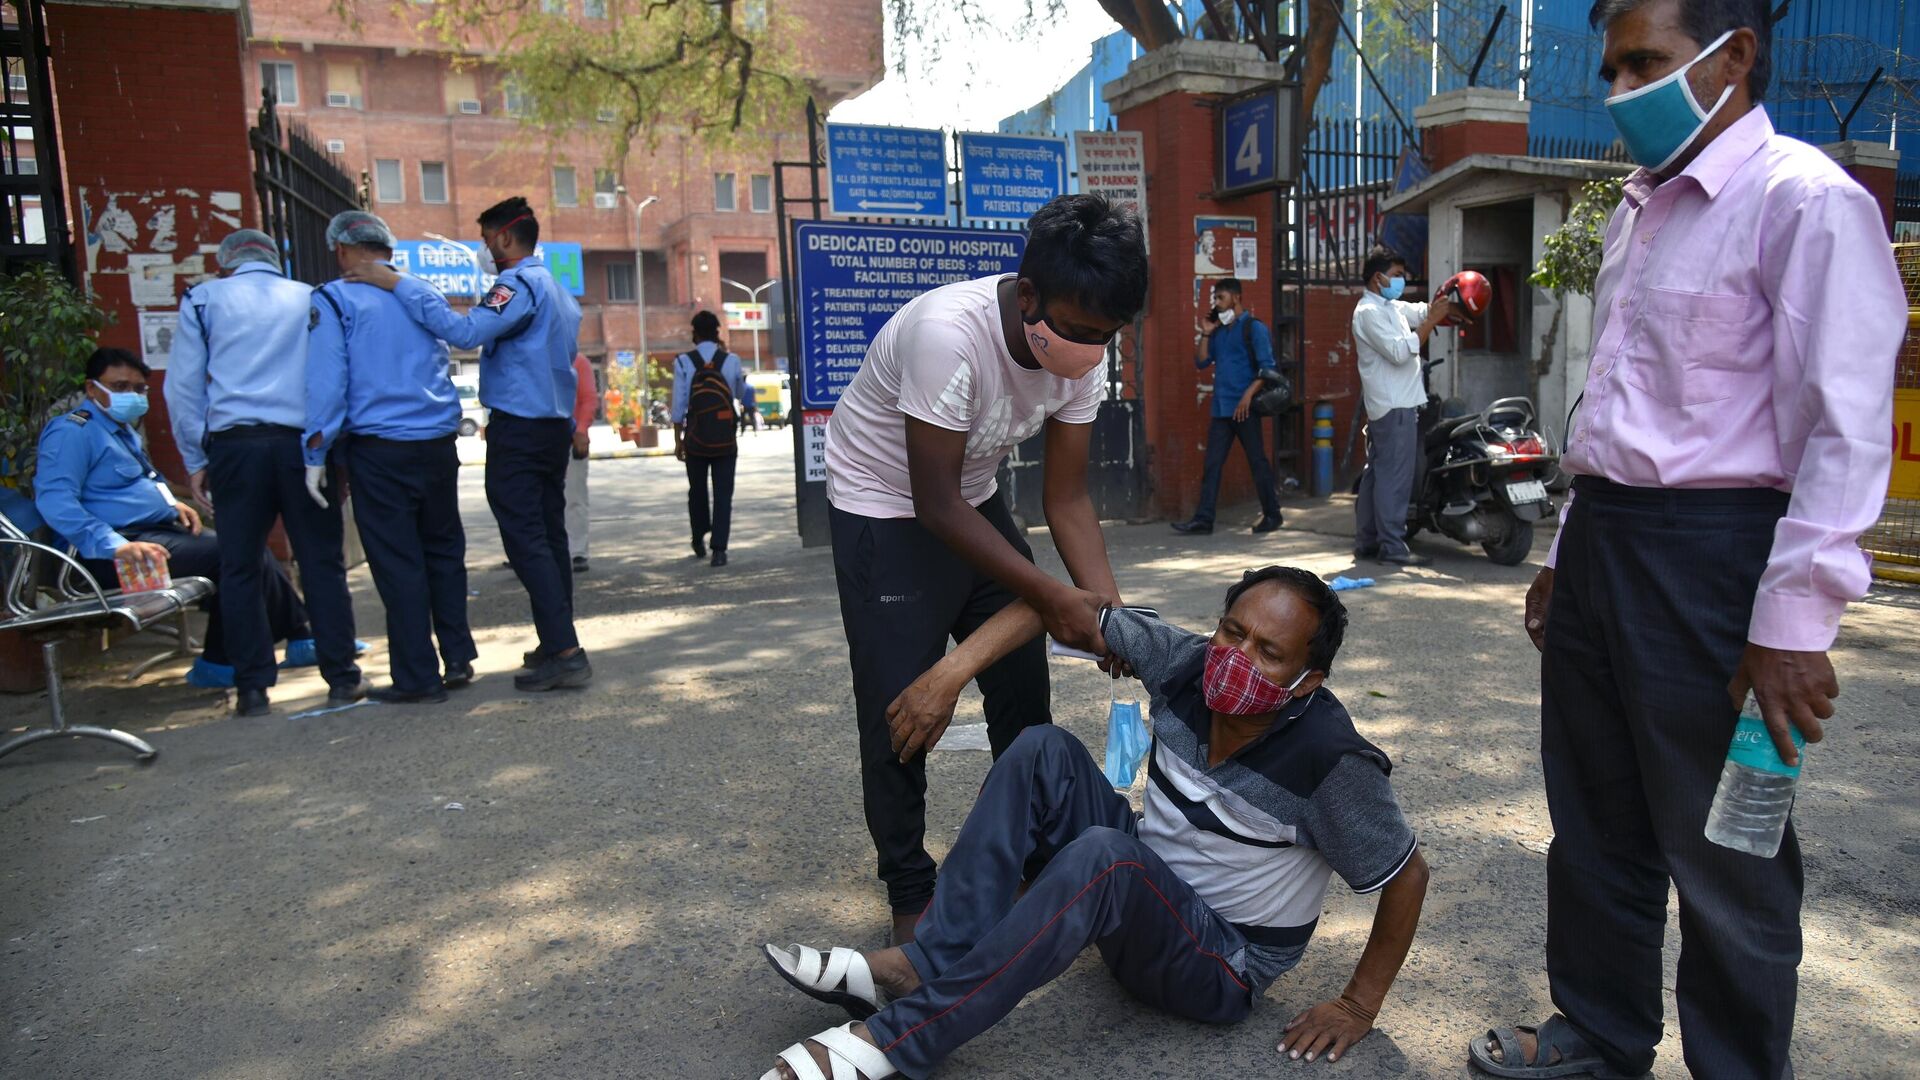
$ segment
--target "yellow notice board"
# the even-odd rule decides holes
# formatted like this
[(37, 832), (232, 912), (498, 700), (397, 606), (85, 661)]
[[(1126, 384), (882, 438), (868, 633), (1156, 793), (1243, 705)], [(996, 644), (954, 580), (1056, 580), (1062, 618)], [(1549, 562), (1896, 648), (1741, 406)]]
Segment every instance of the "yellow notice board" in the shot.
[(1894, 393), (1893, 446), (1893, 466), (1888, 494), (1890, 498), (1920, 499), (1920, 389), (1896, 389)]

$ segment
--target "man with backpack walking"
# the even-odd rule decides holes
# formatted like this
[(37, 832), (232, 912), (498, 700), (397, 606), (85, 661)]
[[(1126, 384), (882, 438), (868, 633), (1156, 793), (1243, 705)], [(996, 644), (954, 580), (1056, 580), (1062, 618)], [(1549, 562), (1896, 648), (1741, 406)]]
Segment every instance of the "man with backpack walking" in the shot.
[[(695, 558), (706, 556), (711, 547), (710, 566), (726, 566), (732, 502), (738, 455), (736, 401), (745, 398), (746, 384), (739, 360), (724, 349), (719, 340), (719, 321), (712, 311), (701, 310), (691, 318), (693, 350), (675, 357), (671, 415), (676, 439), (676, 458), (686, 463), (689, 485), (688, 508)], [(709, 478), (713, 489), (709, 502)]]
[(1214, 368), (1214, 387), (1201, 498), (1191, 519), (1171, 525), (1175, 531), (1185, 534), (1211, 534), (1222, 471), (1236, 438), (1245, 451), (1263, 513), (1251, 530), (1256, 534), (1277, 530), (1283, 522), (1272, 469), (1264, 447), (1261, 418), (1253, 413), (1253, 400), (1263, 384), (1258, 372), (1275, 366), (1269, 329), (1242, 307), (1242, 284), (1237, 278), (1221, 278), (1214, 286), (1213, 307), (1196, 336), (1196, 369)]

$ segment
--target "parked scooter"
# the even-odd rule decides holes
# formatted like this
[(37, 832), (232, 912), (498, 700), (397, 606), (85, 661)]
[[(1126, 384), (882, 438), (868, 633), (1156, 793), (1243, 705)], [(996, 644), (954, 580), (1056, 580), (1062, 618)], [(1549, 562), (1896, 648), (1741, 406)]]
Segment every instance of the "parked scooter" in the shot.
[[(1535, 405), (1526, 397), (1501, 398), (1475, 414), (1456, 398), (1443, 401), (1429, 389), (1428, 400), (1418, 415), (1424, 454), (1408, 519), (1409, 538), (1423, 527), (1463, 543), (1478, 543), (1494, 563), (1511, 566), (1524, 562), (1533, 545), (1534, 522), (1557, 512), (1544, 483), (1559, 458), (1538, 430)], [(1445, 361), (1443, 357), (1423, 364), (1423, 378)]]

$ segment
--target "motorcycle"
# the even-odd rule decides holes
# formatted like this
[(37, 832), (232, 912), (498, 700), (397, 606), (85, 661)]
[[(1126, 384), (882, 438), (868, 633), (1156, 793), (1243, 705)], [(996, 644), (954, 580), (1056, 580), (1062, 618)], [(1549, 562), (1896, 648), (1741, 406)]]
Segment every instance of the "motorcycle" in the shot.
[[(1478, 543), (1495, 564), (1510, 566), (1523, 563), (1533, 546), (1534, 522), (1557, 512), (1545, 483), (1556, 468), (1558, 456), (1538, 430), (1535, 405), (1526, 397), (1499, 398), (1478, 413), (1470, 413), (1459, 399), (1443, 400), (1429, 389), (1427, 404), (1418, 413), (1423, 455), (1407, 526), (1409, 538), (1423, 527), (1462, 543)], [(1445, 361), (1443, 357), (1423, 364), (1423, 378)]]

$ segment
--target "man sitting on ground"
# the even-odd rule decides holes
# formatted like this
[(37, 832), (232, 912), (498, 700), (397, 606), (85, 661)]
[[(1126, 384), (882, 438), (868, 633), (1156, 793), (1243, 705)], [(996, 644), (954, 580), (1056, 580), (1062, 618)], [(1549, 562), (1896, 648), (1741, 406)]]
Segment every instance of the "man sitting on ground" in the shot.
[[(961, 831), (913, 943), (871, 952), (765, 947), (781, 977), (812, 997), (844, 1007), (858, 1020), (787, 1048), (763, 1080), (823, 1080), (828, 1075), (924, 1077), (958, 1047), (1002, 1018), (1026, 995), (1061, 974), (1087, 944), (1096, 944), (1113, 975), (1138, 998), (1186, 1018), (1223, 1024), (1245, 1019), (1271, 982), (1298, 962), (1313, 931), (1333, 872), (1359, 892), (1383, 890), (1368, 943), (1343, 994), (1298, 1015), (1287, 1027), (1279, 1049), (1293, 1057), (1337, 1059), (1367, 1033), (1411, 946), (1429, 872), (1388, 783), (1389, 759), (1358, 735), (1340, 702), (1323, 685), (1344, 635), (1348, 615), (1336, 595), (1311, 572), (1272, 566), (1249, 574), (1227, 592), (1224, 614), (1210, 640), (1125, 607), (1101, 614), (1099, 648), (1132, 668), (1151, 694), (1152, 752), (1143, 818), (1110, 786), (1086, 747), (1056, 726), (1028, 727), (995, 762)], [(902, 694), (889, 711), (896, 751), (908, 759), (936, 742), (951, 717), (960, 687), (997, 658), (1041, 632), (1040, 618), (1021, 601), (1004, 609)]]

